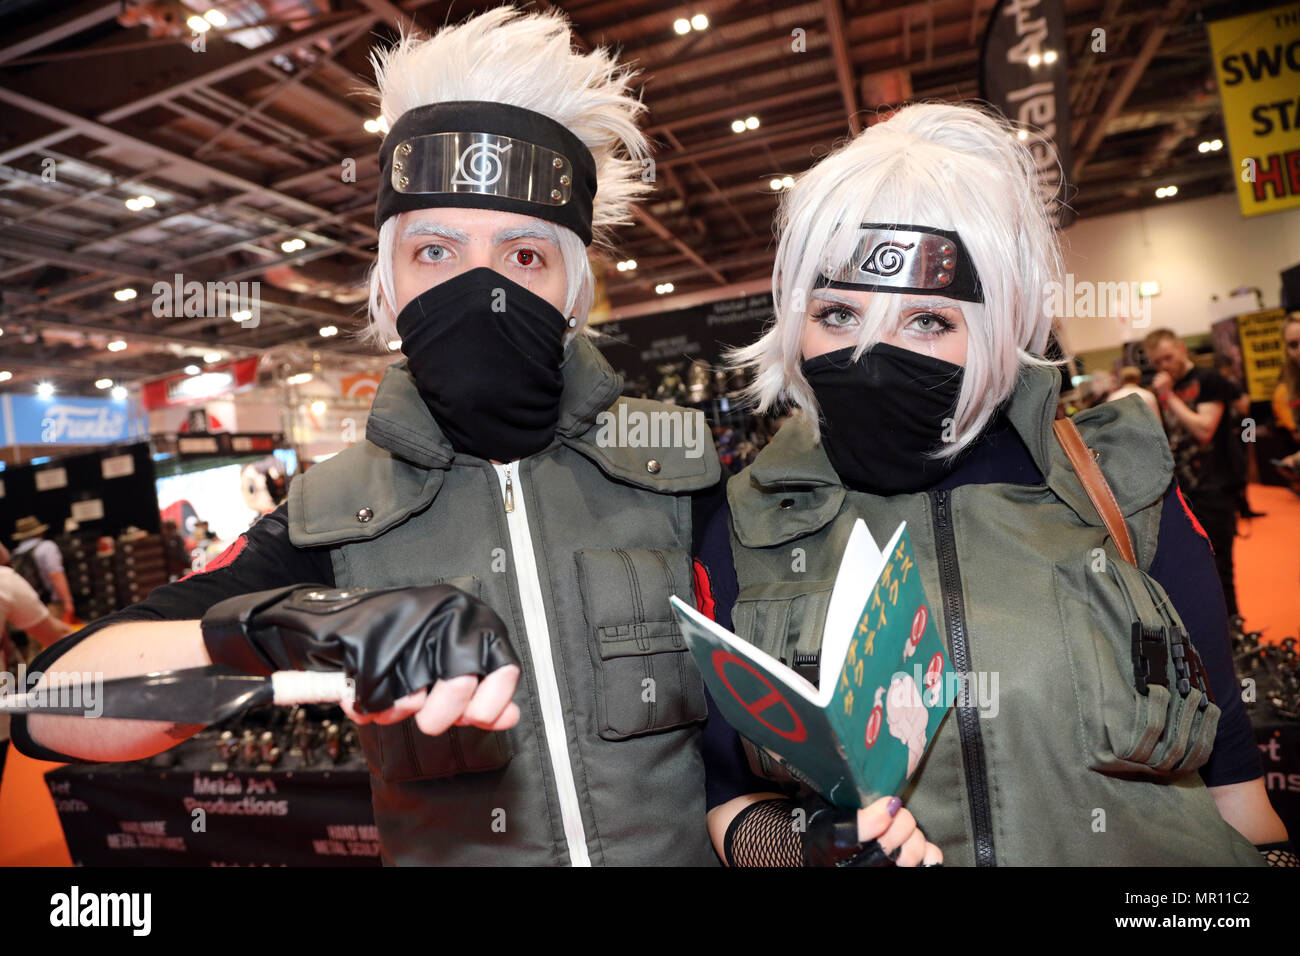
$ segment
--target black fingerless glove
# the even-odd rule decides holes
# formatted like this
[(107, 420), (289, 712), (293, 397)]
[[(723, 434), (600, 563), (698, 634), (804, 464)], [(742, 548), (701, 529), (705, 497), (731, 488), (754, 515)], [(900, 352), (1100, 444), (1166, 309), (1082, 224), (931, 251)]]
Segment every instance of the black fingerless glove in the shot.
[(835, 807), (815, 793), (796, 804), (806, 815), (806, 828), (802, 847), (805, 866), (868, 867), (893, 865), (893, 860), (883, 850), (877, 840), (871, 840), (864, 844), (858, 841), (857, 809)]
[(506, 626), (492, 609), (466, 593), (446, 585), (388, 589), (332, 589), (317, 585), (301, 585), (236, 596), (213, 605), (200, 621), (204, 643), (214, 664), (227, 665), (251, 674), (268, 674), (280, 670), (342, 670), (355, 681), (355, 708), (363, 714), (387, 710), (399, 698), (431, 686), (435, 681), (470, 674), (481, 676), (519, 661), (508, 641)]
[(891, 866), (892, 861), (875, 840), (859, 843), (857, 835), (857, 810), (836, 808), (815, 794), (796, 802), (788, 799), (772, 799), (748, 804), (736, 814), (724, 835), (724, 858), (729, 866), (824, 866), (857, 867)]

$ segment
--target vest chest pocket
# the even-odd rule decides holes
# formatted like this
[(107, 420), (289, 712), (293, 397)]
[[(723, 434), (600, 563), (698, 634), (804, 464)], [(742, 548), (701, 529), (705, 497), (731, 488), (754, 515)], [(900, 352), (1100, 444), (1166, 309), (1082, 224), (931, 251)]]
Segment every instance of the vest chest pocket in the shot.
[[(734, 631), (738, 636), (794, 669), (815, 683), (823, 631), (833, 585), (832, 581), (799, 581), (795, 582), (772, 582), (741, 588), (732, 611)], [(750, 768), (756, 775), (785, 784), (799, 783), (775, 757), (742, 736), (742, 742)]]
[[(458, 774), (496, 770), (507, 766), (513, 755), (508, 731), (494, 732), (471, 727), (453, 727), (437, 737), (425, 734), (417, 727), (413, 717), (394, 724), (382, 725), (371, 723), (358, 726), (359, 738), (372, 771), (386, 782), (393, 783), (454, 776)], [(476, 576), (457, 576), (427, 582), (431, 584), (447, 584), (480, 598), (480, 582)]]
[(688, 553), (680, 549), (583, 549), (575, 553), (583, 609), (589, 631), (588, 643), (595, 674), (595, 717), (599, 736), (606, 740), (619, 740), (688, 725), (708, 716), (702, 680), (667, 602), (672, 593), (687, 599), (693, 594)]
[(1105, 570), (1056, 566), (1053, 571), (1061, 628), (1079, 710), (1081, 732), (1089, 768), (1104, 773), (1131, 773), (1167, 777), (1196, 770), (1209, 759), (1221, 711), (1208, 695), (1208, 679), (1174, 607), (1161, 586), (1137, 568), (1108, 554)]

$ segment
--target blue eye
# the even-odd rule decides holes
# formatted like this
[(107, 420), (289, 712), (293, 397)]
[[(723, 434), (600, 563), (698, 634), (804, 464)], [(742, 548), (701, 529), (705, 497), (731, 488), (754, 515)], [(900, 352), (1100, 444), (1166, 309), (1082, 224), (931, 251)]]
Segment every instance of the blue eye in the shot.
[(849, 310), (841, 307), (831, 306), (813, 314), (813, 318), (820, 324), (830, 329), (838, 329), (848, 327), (857, 321), (857, 316)]
[(942, 335), (956, 330), (956, 326), (946, 318), (934, 312), (923, 312), (912, 316), (907, 324), (907, 328), (911, 328), (923, 335), (930, 336)]

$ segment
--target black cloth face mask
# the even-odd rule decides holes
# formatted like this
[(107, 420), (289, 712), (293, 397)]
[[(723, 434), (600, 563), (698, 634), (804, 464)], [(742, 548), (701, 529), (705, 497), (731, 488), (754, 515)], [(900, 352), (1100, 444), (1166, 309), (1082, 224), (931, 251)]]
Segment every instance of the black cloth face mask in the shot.
[(455, 451), (507, 463), (535, 453), (551, 443), (559, 417), (563, 378), (560, 370), (566, 321), (559, 310), (534, 293), (490, 268), (477, 267), (431, 288), (414, 298), (398, 315), (396, 325), (408, 367), (426, 404)]
[(894, 494), (930, 488), (957, 465), (952, 458), (939, 461), (926, 456), (942, 447), (946, 420), (952, 417), (962, 383), (963, 367), (882, 342), (866, 350), (856, 362), (852, 360), (853, 347), (829, 352), (803, 362), (802, 370), (820, 406), (822, 418), (822, 444), (838, 476), (851, 489), (877, 494)]

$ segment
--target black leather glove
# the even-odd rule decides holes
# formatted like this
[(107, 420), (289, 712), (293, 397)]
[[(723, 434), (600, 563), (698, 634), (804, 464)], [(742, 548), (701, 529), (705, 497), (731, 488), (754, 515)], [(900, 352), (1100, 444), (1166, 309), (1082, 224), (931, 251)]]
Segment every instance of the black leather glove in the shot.
[(214, 664), (228, 665), (251, 674), (269, 674), (278, 670), (343, 670), (355, 683), (355, 709), (364, 714), (390, 709), (398, 698), (429, 687), (437, 680), (472, 674), (481, 676), (519, 661), (509, 643), (506, 625), (491, 608), (464, 592), (447, 585), (386, 589), (333, 589), (316, 585), (299, 585), (237, 596), (215, 604), (200, 621), (204, 643)]
[(836, 808), (815, 793), (796, 804), (805, 812), (806, 829), (803, 835), (802, 848), (804, 866), (872, 867), (893, 865), (893, 859), (884, 852), (877, 839), (859, 843), (858, 835), (857, 810), (849, 808)]

